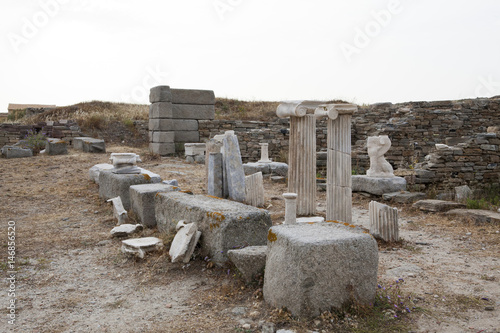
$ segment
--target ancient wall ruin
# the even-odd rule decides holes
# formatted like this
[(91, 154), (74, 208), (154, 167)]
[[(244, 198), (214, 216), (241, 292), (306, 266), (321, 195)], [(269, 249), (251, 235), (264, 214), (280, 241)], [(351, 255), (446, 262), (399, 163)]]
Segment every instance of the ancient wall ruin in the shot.
[[(435, 150), (435, 144), (456, 145), (487, 131), (488, 127), (500, 125), (500, 97), (488, 99), (477, 99), (454, 101), (412, 102), (395, 104), (381, 103), (360, 107), (353, 117), (352, 130), (352, 167), (355, 173), (364, 174), (369, 167), (369, 159), (366, 149), (367, 136), (388, 135), (392, 142), (392, 147), (385, 156), (394, 169), (415, 169), (418, 163), (423, 162), (426, 156)], [(282, 160), (287, 157), (289, 137), (289, 120), (278, 119), (267, 122), (258, 121), (220, 120), (199, 121), (200, 142), (228, 130), (234, 130), (239, 138), (242, 158), (244, 162), (253, 162), (258, 160), (260, 151), (259, 143), (269, 143), (269, 156), (274, 160)], [(467, 165), (456, 175), (454, 184), (478, 183), (480, 179), (477, 172), (489, 167), (488, 178), (491, 183), (499, 183), (500, 168), (494, 162), (498, 153), (500, 140), (495, 134), (488, 138), (488, 149), (482, 149), (481, 146), (465, 149), (462, 159)], [(327, 143), (326, 120), (319, 120), (317, 124), (317, 150), (326, 149)], [(422, 184), (442, 183), (441, 176), (446, 174), (453, 175), (456, 170), (451, 170), (449, 164), (438, 165), (434, 171), (437, 176), (431, 177), (431, 181)]]

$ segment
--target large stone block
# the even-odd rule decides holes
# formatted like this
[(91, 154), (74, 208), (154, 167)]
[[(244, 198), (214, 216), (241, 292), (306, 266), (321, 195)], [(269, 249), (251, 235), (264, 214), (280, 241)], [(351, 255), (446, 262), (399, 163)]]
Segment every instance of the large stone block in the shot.
[(158, 102), (150, 105), (149, 110), (149, 118), (151, 119), (168, 118), (172, 118), (173, 116), (173, 104), (170, 102)]
[(154, 200), (157, 193), (162, 193), (177, 190), (178, 188), (174, 186), (161, 183), (155, 183), (153, 184), (148, 184), (134, 185), (130, 186), (129, 191), (132, 211), (138, 216), (143, 225), (149, 227), (153, 227), (157, 225), (155, 214)]
[(153, 143), (149, 143), (149, 148), (150, 152), (164, 156), (168, 155), (175, 154), (175, 143), (157, 143), (151, 142)]
[(200, 136), (198, 131), (177, 131), (176, 129), (175, 134), (175, 142), (185, 143), (190, 142), (199, 142), (200, 140)]
[(129, 187), (133, 185), (156, 183), (161, 182), (161, 177), (146, 170), (142, 169), (140, 174), (116, 174), (111, 171), (104, 170), (99, 173), (99, 195), (102, 199), (106, 200), (120, 196), (124, 207), (127, 211), (131, 208)]
[(198, 131), (198, 120), (172, 119), (149, 119), (149, 130), (152, 131)]
[(266, 258), (267, 246), (250, 246), (242, 249), (230, 250), (228, 252), (229, 259), (232, 261), (241, 274), (243, 279), (246, 283), (250, 283), (258, 277), (258, 275), (263, 273), (265, 266), (266, 262)]
[(15, 158), (32, 157), (33, 153), (31, 149), (25, 149), (20, 147), (14, 146), (3, 146), (1, 150), (1, 155), (5, 157), (6, 158)]
[(67, 148), (67, 143), (61, 139), (49, 138), (46, 143), (45, 150), (47, 155), (63, 155), (68, 153)]
[(175, 132), (173, 131), (155, 131), (151, 132), (151, 142), (156, 143), (174, 143), (175, 139)]
[(99, 164), (95, 165), (89, 169), (89, 176), (90, 180), (94, 181), (95, 183), (99, 184), (99, 175), (101, 171), (106, 170), (110, 170), (114, 168), (115, 167), (111, 164), (105, 163), (101, 164)]
[(449, 211), (455, 209), (459, 209), (466, 208), (467, 205), (451, 201), (429, 199), (426, 200), (420, 200), (414, 203), (412, 207), (428, 212), (444, 212)]
[(382, 195), (385, 193), (391, 193), (406, 190), (406, 180), (401, 177), (379, 178), (362, 175), (352, 175), (352, 192), (364, 192), (376, 195)]
[(377, 284), (378, 252), (377, 244), (374, 238), (360, 230), (335, 223), (323, 223), (319, 224), (305, 224), (273, 226), (269, 231), (267, 257), (263, 291), (265, 300), (273, 306), (278, 308), (285, 307), (294, 315), (302, 317), (313, 317), (333, 308), (339, 309), (344, 305), (354, 302), (361, 305), (368, 305), (374, 301)]
[(261, 171), (263, 175), (270, 174), (287, 177), (288, 173), (288, 166), (286, 163), (276, 162), (264, 163), (258, 162), (253, 163), (247, 163), (243, 164), (244, 172), (247, 176)]
[(169, 86), (157, 86), (150, 89), (150, 95), (149, 97), (150, 103), (165, 102), (171, 102), (172, 100), (172, 95), (171, 90)]
[(215, 105), (201, 105), (179, 104), (174, 104), (173, 107), (172, 118), (179, 119), (186, 119), (209, 120), (213, 120), (215, 117)]
[(181, 89), (171, 89), (172, 99), (173, 104), (184, 104), (207, 105), (215, 105), (215, 96), (213, 90), (203, 90)]
[(201, 244), (203, 255), (209, 255), (215, 263), (225, 263), (228, 259), (226, 251), (244, 246), (265, 245), (267, 241), (267, 231), (271, 227), (272, 222), (268, 211), (236, 202), (203, 195), (191, 195), (179, 192), (158, 193), (155, 197), (155, 212), (159, 231), (165, 232), (169, 235), (175, 234), (175, 229), (178, 222), (183, 220), (187, 223), (197, 223), (198, 230), (202, 232)]
[(100, 139), (97, 139), (89, 137), (76, 137), (74, 138), (73, 139), (73, 147), (78, 150), (80, 150), (84, 152), (97, 153), (104, 153), (106, 152), (105, 148), (105, 144), (104, 140)]

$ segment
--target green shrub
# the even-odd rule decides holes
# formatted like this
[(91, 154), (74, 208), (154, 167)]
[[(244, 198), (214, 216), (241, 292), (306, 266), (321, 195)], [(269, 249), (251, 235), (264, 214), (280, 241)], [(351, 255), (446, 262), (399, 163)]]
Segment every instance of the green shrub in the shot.
[(40, 132), (41, 133), (36, 133), (35, 131), (31, 130), (29, 130), (22, 142), (22, 146), (25, 148), (29, 148), (33, 151), (33, 155), (38, 153), (43, 149), (45, 148), (47, 140), (47, 138), (45, 134)]

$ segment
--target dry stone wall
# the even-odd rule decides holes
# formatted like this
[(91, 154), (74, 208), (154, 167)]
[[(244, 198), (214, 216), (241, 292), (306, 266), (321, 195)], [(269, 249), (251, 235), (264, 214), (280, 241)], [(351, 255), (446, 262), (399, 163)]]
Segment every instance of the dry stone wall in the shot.
[(14, 144), (23, 139), (30, 133), (44, 133), (47, 137), (63, 139), (68, 142), (71, 143), (73, 137), (78, 137), (83, 135), (75, 121), (62, 121), (60, 122), (42, 122), (32, 125), (10, 124), (6, 123), (0, 124), (0, 147), (6, 145)]
[[(352, 132), (352, 167), (355, 173), (364, 174), (369, 167), (369, 158), (366, 148), (366, 141), (368, 136), (388, 135), (392, 143), (392, 147), (386, 155), (386, 160), (396, 169), (414, 169), (418, 163), (424, 162), (426, 156), (435, 150), (435, 144), (455, 145), (487, 132), (489, 126), (500, 126), (500, 96), (488, 99), (476, 99), (453, 101), (413, 102), (395, 104), (389, 103), (380, 103), (362, 107), (353, 115)], [(289, 119), (277, 119), (269, 122), (253, 121), (199, 120), (200, 142), (204, 141), (227, 130), (234, 130), (238, 136), (243, 162), (256, 162), (260, 156), (260, 143), (269, 143), (269, 157), (274, 160), (281, 160), (287, 155), (289, 138)], [(468, 175), (461, 176), (460, 184), (474, 182), (474, 172), (495, 162), (488, 162), (493, 151), (477, 147), (473, 156), (478, 161), (466, 161), (475, 164), (462, 172)], [(327, 149), (327, 129), (325, 120), (319, 120), (317, 124), (317, 150)], [(494, 168), (488, 176), (491, 182), (498, 183), (499, 168)], [(442, 185), (442, 179), (429, 177), (427, 172), (425, 186), (437, 182)], [(446, 164), (437, 174), (451, 176), (449, 168)]]

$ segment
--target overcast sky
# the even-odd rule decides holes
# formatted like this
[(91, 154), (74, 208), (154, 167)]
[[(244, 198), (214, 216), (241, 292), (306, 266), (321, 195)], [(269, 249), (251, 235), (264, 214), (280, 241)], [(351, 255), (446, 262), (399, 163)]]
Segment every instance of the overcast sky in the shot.
[(395, 102), (473, 98), (500, 95), (500, 1), (496, 0), (275, 0), (31, 0), (1, 0), (0, 7), (0, 111), (6, 111), (8, 103), (31, 103), (67, 105), (90, 100), (119, 101), (148, 104), (149, 88), (158, 85), (169, 85), (174, 88), (211, 89), (216, 96), (252, 100), (342, 99), (356, 103)]

